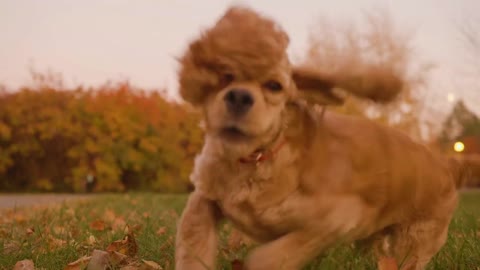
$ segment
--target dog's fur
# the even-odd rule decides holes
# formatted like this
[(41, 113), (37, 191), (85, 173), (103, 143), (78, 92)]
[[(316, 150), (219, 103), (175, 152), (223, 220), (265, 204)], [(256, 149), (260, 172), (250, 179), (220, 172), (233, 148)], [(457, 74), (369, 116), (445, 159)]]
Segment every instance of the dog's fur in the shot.
[[(179, 223), (176, 244), (176, 270), (215, 269), (217, 249), (217, 226), (222, 218), (227, 218), (241, 231), (261, 244), (245, 260), (245, 269), (299, 269), (331, 245), (339, 242), (360, 240), (371, 245), (378, 257), (394, 257), (406, 269), (422, 269), (445, 242), (448, 226), (457, 203), (456, 180), (458, 176), (450, 171), (450, 164), (399, 132), (363, 119), (337, 114), (305, 102), (306, 96), (317, 96), (321, 102), (341, 104), (344, 96), (338, 94), (338, 87), (359, 96), (386, 102), (393, 99), (402, 87), (402, 81), (393, 70), (365, 66), (351, 74), (319, 74), (312, 71), (292, 67), (286, 54), (288, 35), (272, 21), (246, 8), (232, 7), (214, 26), (192, 42), (180, 62), (180, 93), (185, 100), (203, 110), (206, 136), (202, 152), (196, 159), (191, 179), (195, 186)], [(246, 113), (239, 116), (230, 112), (225, 100), (229, 92), (239, 89), (249, 94), (253, 103)], [(269, 158), (260, 162), (238, 162), (259, 150), (270, 154)]]

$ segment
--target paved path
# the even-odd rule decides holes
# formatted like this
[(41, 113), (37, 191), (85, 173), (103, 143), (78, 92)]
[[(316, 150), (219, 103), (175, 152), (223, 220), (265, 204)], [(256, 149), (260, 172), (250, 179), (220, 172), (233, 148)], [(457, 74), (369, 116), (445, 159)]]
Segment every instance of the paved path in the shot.
[(67, 201), (86, 198), (91, 197), (91, 195), (79, 194), (0, 194), (0, 209), (4, 209), (18, 207), (22, 207), (35, 205), (47, 205), (51, 204), (60, 203)]

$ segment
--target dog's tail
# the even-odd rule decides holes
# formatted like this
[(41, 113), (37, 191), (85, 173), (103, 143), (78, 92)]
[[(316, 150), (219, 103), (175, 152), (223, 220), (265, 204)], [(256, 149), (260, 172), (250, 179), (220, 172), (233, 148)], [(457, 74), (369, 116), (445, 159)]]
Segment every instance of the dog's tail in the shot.
[(465, 186), (468, 180), (471, 176), (471, 172), (468, 166), (462, 159), (453, 157), (448, 157), (447, 162), (448, 160), (448, 165), (452, 174), (457, 189), (462, 187)]

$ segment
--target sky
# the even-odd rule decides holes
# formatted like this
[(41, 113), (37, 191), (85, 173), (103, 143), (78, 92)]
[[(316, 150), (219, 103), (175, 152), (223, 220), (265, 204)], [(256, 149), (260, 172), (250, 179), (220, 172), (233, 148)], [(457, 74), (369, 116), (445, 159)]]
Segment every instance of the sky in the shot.
[(181, 55), (189, 41), (197, 37), (201, 30), (213, 24), (231, 4), (247, 5), (271, 17), (280, 23), (290, 36), (289, 54), (293, 60), (301, 58), (307, 47), (309, 29), (322, 17), (346, 21), (360, 18), (365, 12), (379, 8), (388, 10), (399, 30), (414, 33), (413, 45), (419, 58), (434, 63), (435, 67), (430, 77), (426, 106), (432, 115), (447, 112), (452, 103), (447, 101), (447, 96), (465, 99), (468, 107), (480, 114), (480, 88), (474, 89), (475, 80), (470, 73), (470, 60), (458, 30), (458, 26), (476, 16), (475, 11), (480, 12), (480, 0), (474, 0), (286, 0), (227, 1), (217, 0), (82, 0), (0, 0), (0, 83), (12, 89), (30, 83), (29, 67), (39, 71), (49, 70), (61, 73), (67, 84), (97, 85), (110, 80), (129, 80), (132, 84), (146, 88), (167, 88), (171, 96), (176, 96), (177, 89), (176, 74), (177, 66), (175, 58)]

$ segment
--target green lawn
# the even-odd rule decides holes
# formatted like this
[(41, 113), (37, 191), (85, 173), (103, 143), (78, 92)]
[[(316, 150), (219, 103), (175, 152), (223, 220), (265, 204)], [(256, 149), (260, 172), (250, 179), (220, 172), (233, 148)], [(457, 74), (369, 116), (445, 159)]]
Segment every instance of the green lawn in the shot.
[[(186, 200), (185, 195), (164, 195), (137, 193), (117, 195), (100, 195), (96, 199), (49, 208), (5, 210), (0, 213), (0, 269), (12, 269), (16, 262), (25, 259), (33, 260), (37, 269), (64, 269), (67, 264), (83, 256), (90, 255), (94, 249), (106, 250), (110, 243), (123, 239), (127, 232), (133, 233), (138, 249), (129, 255), (128, 263), (137, 264), (143, 259), (155, 261), (165, 269), (173, 269), (174, 243), (175, 224)], [(447, 244), (429, 265), (429, 269), (480, 269), (480, 192), (467, 192), (462, 194), (460, 206), (452, 223)], [(370, 255), (349, 246), (336, 246), (304, 269), (375, 269), (375, 263)], [(219, 262), (221, 269), (231, 269), (231, 261), (244, 258), (248, 247), (231, 247), (228, 243), (228, 227), (222, 230)], [(121, 269), (118, 264), (110, 269)], [(125, 249), (118, 252), (125, 253)]]

